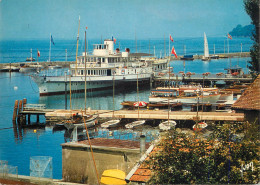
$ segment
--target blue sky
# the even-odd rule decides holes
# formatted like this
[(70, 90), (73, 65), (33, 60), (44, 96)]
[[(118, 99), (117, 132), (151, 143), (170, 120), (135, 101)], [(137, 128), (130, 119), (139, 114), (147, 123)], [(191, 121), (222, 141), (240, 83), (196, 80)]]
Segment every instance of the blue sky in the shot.
[(243, 0), (0, 0), (0, 40), (7, 39), (49, 39), (50, 32), (55, 39), (75, 39), (78, 28), (78, 17), (81, 16), (80, 29), (80, 37), (84, 37), (85, 26), (88, 27), (87, 34), (89, 38), (107, 38), (113, 36), (119, 39), (135, 39), (135, 32), (138, 39), (148, 39), (162, 38), (170, 34), (174, 37), (202, 37), (205, 31), (208, 37), (214, 37), (223, 36), (234, 28), (237, 24), (246, 25), (250, 24), (251, 20), (244, 10)]

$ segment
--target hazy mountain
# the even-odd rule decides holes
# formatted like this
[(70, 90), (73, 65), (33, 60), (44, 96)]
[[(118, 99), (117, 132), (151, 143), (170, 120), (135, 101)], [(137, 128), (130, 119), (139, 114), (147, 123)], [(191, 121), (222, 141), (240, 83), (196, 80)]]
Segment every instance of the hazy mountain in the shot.
[(232, 36), (237, 37), (251, 37), (252, 35), (253, 30), (254, 32), (254, 25), (250, 24), (252, 25), (248, 25), (244, 26), (244, 27), (239, 24), (240, 25), (235, 26), (237, 27), (235, 28), (230, 32), (228, 33)]

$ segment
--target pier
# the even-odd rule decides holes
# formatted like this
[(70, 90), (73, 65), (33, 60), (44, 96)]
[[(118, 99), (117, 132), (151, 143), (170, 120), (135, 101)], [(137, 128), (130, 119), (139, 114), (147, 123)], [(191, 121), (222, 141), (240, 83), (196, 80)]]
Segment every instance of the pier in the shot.
[[(117, 118), (138, 119), (144, 119), (163, 120), (163, 119), (167, 120), (168, 118), (168, 110), (119, 110), (115, 111), (107, 110), (90, 110), (86, 112), (88, 113), (86, 114), (98, 114), (100, 118)], [(244, 115), (243, 113), (239, 113), (217, 112), (198, 112), (198, 119), (201, 120), (222, 121), (243, 121), (244, 119)], [(48, 112), (45, 114), (46, 120), (47, 121), (56, 120), (59, 118), (65, 118), (70, 116), (74, 113), (77, 112), (81, 113), (81, 110), (57, 110), (52, 112)], [(176, 111), (172, 111), (170, 112), (169, 113), (169, 119), (178, 120), (197, 120), (197, 112)]]
[(248, 75), (236, 76), (228, 75), (220, 74), (222, 75), (216, 74), (211, 74), (205, 75), (204, 73), (202, 74), (196, 74), (190, 75), (180, 73), (171, 73), (169, 79), (169, 74), (160, 74), (154, 77), (154, 79), (153, 79), (156, 85), (157, 86), (162, 84), (160, 83), (167, 83), (168, 85), (169, 81), (174, 85), (174, 83), (183, 82), (188, 84), (189, 83), (198, 83), (203, 84), (207, 86), (213, 86), (217, 84), (217, 82), (224, 82), (227, 84), (231, 84), (235, 82), (239, 82), (239, 83), (243, 82), (244, 83), (248, 83), (252, 82), (252, 78)]
[[(89, 114), (93, 114), (97, 115), (101, 118), (118, 118), (137, 119), (164, 120), (168, 119), (179, 120), (200, 120), (223, 121), (244, 121), (244, 114), (242, 113), (214, 112), (202, 112), (174, 111), (170, 111), (169, 113), (167, 109), (163, 110), (143, 110), (145, 109), (137, 110), (118, 110), (114, 111), (110, 110), (89, 110), (85, 113)], [(39, 123), (39, 116), (44, 115), (46, 119), (46, 122), (55, 122), (70, 118), (73, 114), (78, 113), (82, 113), (84, 110), (80, 110), (46, 109), (44, 104), (27, 104), (27, 99), (17, 100), (15, 101), (13, 117), (13, 122), (23, 126), (27, 124), (25, 123), (31, 124), (31, 115), (37, 115), (37, 123)]]

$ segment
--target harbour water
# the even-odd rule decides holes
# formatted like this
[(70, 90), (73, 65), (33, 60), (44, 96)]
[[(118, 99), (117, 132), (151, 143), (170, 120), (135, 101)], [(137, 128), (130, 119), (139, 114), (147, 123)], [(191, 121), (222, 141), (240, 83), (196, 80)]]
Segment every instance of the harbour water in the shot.
[[(65, 101), (64, 95), (43, 97), (39, 97), (37, 86), (30, 78), (29, 73), (0, 73), (0, 83), (1, 87), (0, 94), (0, 156), (0, 160), (7, 160), (9, 165), (18, 166), (18, 173), (21, 175), (30, 175), (29, 165), (31, 156), (51, 156), (53, 159), (53, 178), (59, 179), (62, 178), (62, 171), (61, 144), (69, 140), (69, 134), (64, 130), (54, 131), (52, 127), (47, 127), (40, 129), (26, 129), (15, 131), (13, 127), (12, 119), (14, 102), (21, 99), (26, 98), (28, 103), (37, 104), (46, 104), (46, 108), (53, 109), (64, 109)], [(48, 41), (34, 41), (37, 42), (42, 42), (41, 47), (36, 44), (32, 41), (17, 41), (5, 43), (1, 42), (0, 59), (1, 63), (20, 62), (25, 60), (30, 54), (30, 48), (37, 48), (41, 50), (42, 60), (48, 59)], [(228, 59), (211, 60), (210, 62), (204, 62), (200, 60), (186, 61), (185, 66), (185, 71), (200, 73), (209, 72), (213, 73), (224, 72), (224, 69), (234, 65), (238, 65), (243, 68), (245, 73), (247, 73), (246, 65), (249, 58), (234, 58)], [(88, 93), (87, 100), (87, 107), (91, 107), (91, 109), (96, 109), (113, 110), (113, 90), (96, 93), (92, 92)], [(135, 88), (130, 89), (115, 89), (115, 110), (122, 108), (120, 104), (123, 101), (137, 101), (137, 93)], [(202, 54), (203, 50), (203, 39), (200, 45), (198, 43), (194, 44), (195, 40), (189, 40), (181, 42), (176, 39), (176, 44), (180, 51), (179, 54), (183, 52), (183, 44), (185, 42), (187, 54)], [(242, 38), (238, 41), (234, 41), (237, 45), (230, 41), (230, 52), (240, 52), (241, 48), (240, 43), (243, 43), (243, 51), (249, 51), (252, 42), (247, 38)], [(62, 40), (63, 46), (56, 50), (53, 50), (53, 56), (55, 60), (65, 60), (65, 48), (71, 45), (74, 53), (73, 44)], [(72, 97), (72, 109), (84, 109), (84, 94), (74, 94)], [(139, 95), (140, 101), (148, 101), (148, 96), (150, 92), (150, 87), (140, 88)], [(175, 60), (170, 63), (175, 72), (184, 71), (183, 61)], [(216, 53), (223, 53), (224, 38), (220, 39), (216, 39)], [(156, 46), (161, 49), (162, 52), (158, 49), (157, 54), (164, 53), (164, 40), (152, 40)], [(141, 42), (140, 40), (139, 52), (149, 52), (148, 48), (149, 40)], [(131, 51), (135, 51), (135, 41), (127, 41), (130, 46)], [(67, 60), (73, 60), (74, 56), (71, 53)], [(124, 45), (122, 40), (120, 48), (125, 48), (126, 44)], [(60, 73), (55, 70), (48, 73)], [(45, 122), (43, 116), (39, 122)], [(59, 47), (58, 40), (55, 46)], [(37, 120), (33, 116), (32, 121)], [(150, 51), (152, 54), (152, 46)]]

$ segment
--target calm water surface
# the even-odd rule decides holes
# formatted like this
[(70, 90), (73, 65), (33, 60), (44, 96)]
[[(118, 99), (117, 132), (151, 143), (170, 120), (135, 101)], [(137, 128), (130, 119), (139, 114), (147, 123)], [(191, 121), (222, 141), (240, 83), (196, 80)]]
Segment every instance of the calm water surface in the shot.
[[(29, 74), (15, 73), (0, 73), (0, 155), (0, 160), (7, 160), (9, 165), (18, 166), (18, 173), (22, 175), (29, 175), (30, 173), (29, 169), (30, 159), (31, 156), (49, 156), (53, 157), (53, 178), (59, 179), (62, 178), (62, 152), (60, 144), (61, 144), (67, 141), (69, 135), (63, 130), (54, 132), (52, 127), (46, 127), (42, 129), (38, 129), (35, 133), (33, 129), (14, 129), (12, 121), (13, 109), (15, 100), (21, 100), (26, 97), (28, 103), (36, 104), (40, 103), (45, 104), (48, 109), (63, 109), (65, 104), (64, 95), (44, 97), (39, 97), (37, 85), (30, 79)], [(214, 60), (208, 62), (204, 62), (200, 60), (188, 61), (185, 62), (185, 71), (188, 72), (188, 71), (198, 73), (209, 72), (214, 73), (223, 72), (224, 68), (230, 67), (230, 62), (232, 66), (239, 64), (239, 66), (243, 67), (245, 72), (247, 72), (246, 65), (249, 58), (234, 58), (230, 61), (228, 59)], [(113, 91), (108, 91), (97, 93), (88, 93), (87, 106), (93, 109), (113, 109)], [(125, 90), (119, 89), (115, 89), (115, 110), (122, 108), (120, 104), (123, 101), (137, 101), (137, 93), (135, 88)], [(72, 106), (75, 109), (84, 109), (84, 94), (76, 94), (72, 96), (73, 97)], [(151, 88), (147, 87), (145, 88), (140, 88), (139, 97), (140, 101), (148, 101), (148, 96)], [(174, 67), (174, 72), (184, 71), (183, 61), (172, 61), (170, 65)], [(9, 58), (13, 55), (9, 50), (9, 54), (5, 53), (0, 56), (1, 59), (10, 62)], [(26, 53), (30, 45), (28, 43), (23, 51)], [(32, 122), (37, 119), (32, 115)], [(49, 71), (49, 73), (59, 73), (55, 71)], [(43, 117), (41, 117), (41, 122), (45, 121)], [(46, 53), (48, 51), (45, 46)], [(219, 50), (221, 49), (219, 44)], [(179, 47), (181, 48), (181, 43)]]

